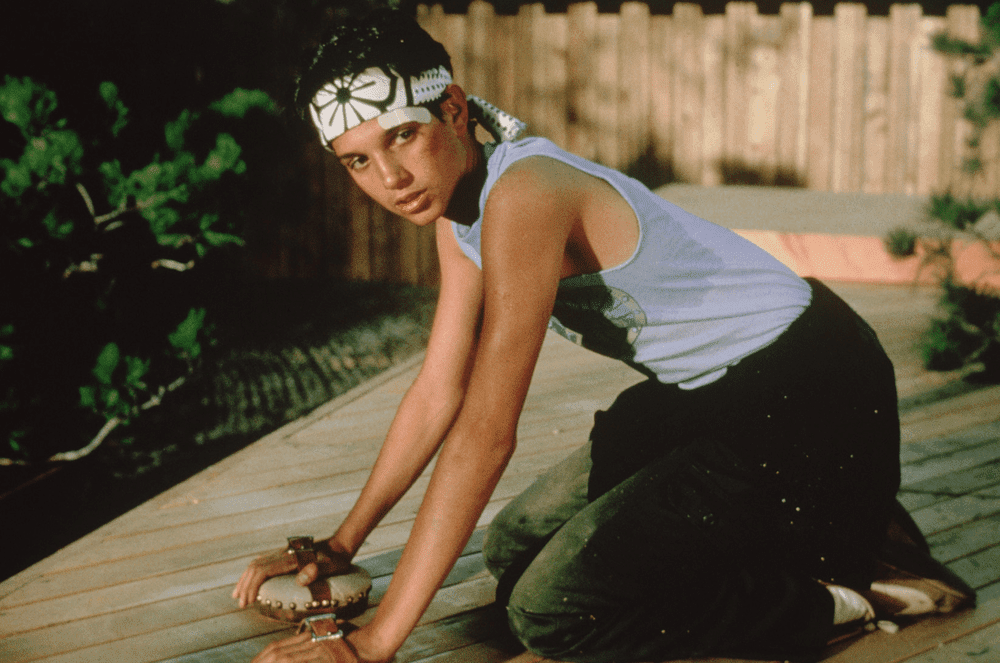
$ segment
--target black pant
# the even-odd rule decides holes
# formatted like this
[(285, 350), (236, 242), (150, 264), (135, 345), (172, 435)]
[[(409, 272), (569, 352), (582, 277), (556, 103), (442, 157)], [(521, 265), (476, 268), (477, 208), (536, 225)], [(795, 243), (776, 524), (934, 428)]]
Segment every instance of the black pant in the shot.
[[(870, 583), (899, 481), (899, 430), (893, 369), (870, 327), (827, 287), (812, 280), (813, 299), (808, 309), (775, 343), (740, 362), (715, 383), (689, 391), (650, 380), (624, 391), (607, 411), (596, 413), (588, 465), (572, 460), (573, 470), (556, 470), (497, 517), (484, 550), (500, 580), (499, 599), (508, 601), (512, 627), (530, 649), (551, 657), (583, 661), (661, 660), (701, 654), (790, 657), (823, 646), (832, 631), (832, 599), (817, 579), (865, 590)], [(530, 521), (531, 506), (564, 490), (555, 484), (568, 475), (575, 490), (588, 490), (560, 511), (550, 507)]]

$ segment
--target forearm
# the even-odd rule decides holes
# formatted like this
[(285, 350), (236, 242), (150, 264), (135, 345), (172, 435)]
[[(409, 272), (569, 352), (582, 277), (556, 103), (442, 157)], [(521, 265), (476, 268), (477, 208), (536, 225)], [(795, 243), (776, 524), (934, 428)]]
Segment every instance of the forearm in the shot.
[(370, 533), (412, 485), (427, 466), (439, 447), (454, 419), (460, 403), (459, 397), (430, 399), (416, 382), (404, 397), (387, 435), (372, 471), (355, 505), (331, 539), (331, 545), (353, 556)]
[(417, 623), (463, 550), (495, 488), (514, 450), (514, 435), (498, 435), (485, 432), (478, 426), (463, 426), (458, 423), (445, 442), (406, 546), (374, 619), (360, 636), (368, 640), (365, 645), (387, 658), (399, 648)]

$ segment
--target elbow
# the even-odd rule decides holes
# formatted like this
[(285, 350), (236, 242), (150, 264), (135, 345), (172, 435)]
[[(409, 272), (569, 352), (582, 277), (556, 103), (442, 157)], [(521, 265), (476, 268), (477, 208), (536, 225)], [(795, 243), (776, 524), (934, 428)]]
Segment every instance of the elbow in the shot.
[(464, 390), (459, 386), (443, 386), (439, 384), (433, 384), (431, 380), (423, 376), (418, 376), (417, 380), (412, 384), (406, 396), (418, 399), (420, 409), (427, 414), (430, 414), (436, 418), (443, 418), (450, 422), (454, 420), (462, 406), (464, 398)]
[(476, 420), (469, 424), (460, 417), (450, 436), (451, 452), (470, 464), (478, 464), (485, 463), (492, 468), (502, 471), (506, 466), (516, 450), (516, 438), (515, 429), (507, 430), (503, 427), (482, 419)]

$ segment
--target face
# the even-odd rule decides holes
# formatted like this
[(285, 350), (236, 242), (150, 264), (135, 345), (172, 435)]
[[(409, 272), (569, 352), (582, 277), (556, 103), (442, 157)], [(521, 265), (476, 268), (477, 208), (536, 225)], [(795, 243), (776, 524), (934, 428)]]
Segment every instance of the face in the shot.
[(451, 116), (446, 109), (444, 122), (434, 117), (430, 123), (408, 122), (387, 130), (382, 128), (376, 119), (366, 121), (334, 139), (331, 145), (338, 158), (362, 190), (380, 205), (418, 225), (426, 225), (441, 217), (447, 208), (459, 179), (470, 170), (472, 164), (464, 118)]

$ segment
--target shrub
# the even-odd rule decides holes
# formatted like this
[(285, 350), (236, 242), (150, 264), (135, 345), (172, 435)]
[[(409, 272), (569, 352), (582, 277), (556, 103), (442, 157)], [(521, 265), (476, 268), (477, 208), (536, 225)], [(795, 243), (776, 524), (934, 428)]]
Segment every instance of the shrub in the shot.
[(945, 232), (939, 237), (917, 237), (907, 230), (894, 230), (886, 239), (887, 248), (895, 256), (913, 255), (920, 247), (925, 264), (933, 262), (940, 267), (941, 298), (940, 306), (943, 316), (934, 319), (922, 339), (921, 350), (925, 365), (932, 370), (951, 370), (978, 365), (989, 379), (1000, 379), (1000, 293), (981, 279), (962, 283), (956, 273), (951, 247), (951, 237), (984, 243), (994, 263), (983, 275), (1000, 274), (1000, 258), (990, 243), (998, 239), (996, 231), (1000, 201), (992, 191), (986, 196), (974, 196), (973, 192), (983, 173), (981, 146), (986, 129), (1000, 121), (1000, 3), (994, 3), (982, 19), (984, 38), (975, 44), (940, 35), (934, 39), (934, 46), (938, 51), (963, 60), (962, 74), (953, 77), (953, 96), (961, 100), (964, 118), (972, 125), (962, 169), (967, 175), (962, 193), (951, 190), (932, 196), (927, 213)]
[(6, 77), (0, 91), (0, 217), (0, 276), (6, 284), (0, 297), (0, 425), (9, 462), (35, 462), (47, 459), (71, 460), (90, 453), (116, 427), (125, 426), (196, 372), (206, 343), (211, 343), (210, 315), (198, 303), (199, 284), (212, 276), (212, 261), (242, 244), (242, 217), (233, 204), (247, 168), (241, 148), (230, 131), (214, 130), (228, 122), (245, 122), (251, 115), (274, 113), (270, 99), (259, 91), (237, 90), (203, 110), (186, 110), (163, 128), (163, 147), (132, 168), (136, 146), (128, 143), (129, 112), (113, 82), (101, 82), (86, 112), (98, 115), (100, 131), (80, 132), (62, 112), (55, 92), (33, 79)]

